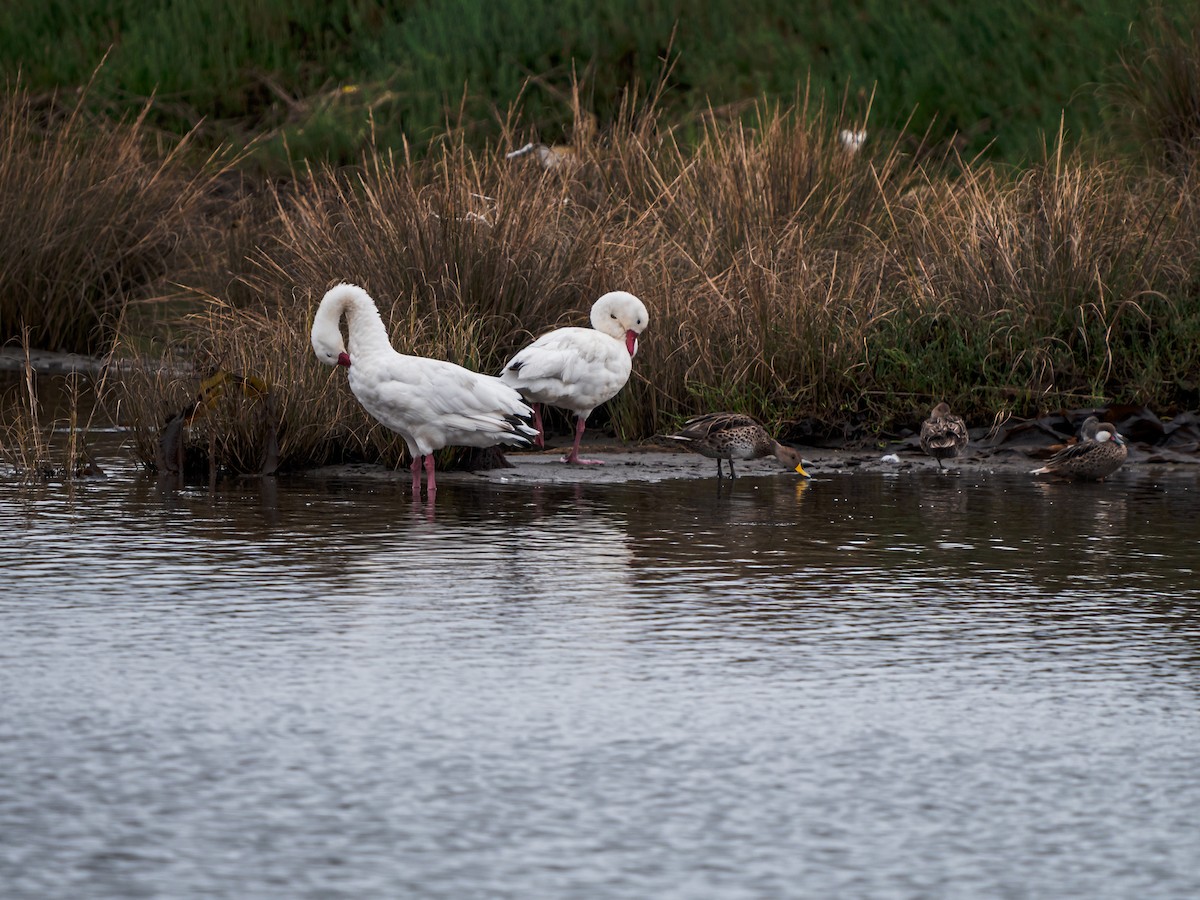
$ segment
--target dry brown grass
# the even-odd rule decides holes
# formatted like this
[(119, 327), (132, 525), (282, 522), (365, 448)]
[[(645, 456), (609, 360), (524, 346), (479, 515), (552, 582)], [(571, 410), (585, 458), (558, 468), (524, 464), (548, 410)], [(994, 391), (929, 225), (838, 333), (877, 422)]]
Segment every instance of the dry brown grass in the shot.
[(163, 279), (188, 267), (192, 253), (201, 247), (198, 233), (207, 223), (202, 211), (219, 166), (189, 159), (187, 138), (167, 149), (155, 144), (145, 120), (149, 105), (135, 120), (104, 127), (87, 120), (83, 95), (59, 118), (60, 108), (38, 108), (19, 84), (0, 95), (0, 255), (0, 341), (13, 340), (26, 328), (35, 347), (80, 352), (105, 351), (128, 300), (162, 287)]
[(181, 428), (183, 469), (193, 471), (219, 470), (255, 474), (334, 461), (389, 458), (386, 437), (365, 422), (349, 393), (328, 383), (335, 372), (324, 367), (308, 366), (299, 351), (308, 345), (308, 317), (234, 307), (210, 297), (204, 309), (182, 323), (190, 342), (173, 346), (153, 365), (136, 367), (122, 376), (118, 388), (122, 420), (131, 426), (139, 459), (156, 468), (176, 469), (170, 428)]
[(916, 174), (912, 162), (888, 147), (871, 156), (847, 153), (835, 138), (841, 124), (802, 106), (797, 111), (761, 110), (758, 127), (711, 128), (694, 150), (667, 145), (654, 163), (662, 189), (643, 213), (643, 244), (654, 248), (656, 285), (648, 290), (653, 333), (644, 343), (651, 380), (641, 381), (620, 401), (623, 412), (645, 411), (628, 424), (631, 432), (644, 434), (662, 426), (663, 419), (715, 408), (731, 408), (759, 415), (774, 426), (836, 410), (844, 394), (857, 380), (858, 348), (854, 335), (879, 316), (879, 233), (886, 225), (888, 199), (900, 193)]

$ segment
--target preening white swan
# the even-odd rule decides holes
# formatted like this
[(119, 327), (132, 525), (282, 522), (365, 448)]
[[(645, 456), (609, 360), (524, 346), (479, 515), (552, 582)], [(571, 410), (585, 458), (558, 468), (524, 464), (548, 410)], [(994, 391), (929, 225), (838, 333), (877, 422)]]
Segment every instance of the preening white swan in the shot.
[[(450, 362), (399, 354), (390, 345), (388, 334), (373, 299), (359, 286), (342, 283), (326, 292), (313, 321), (311, 342), (318, 359), (327, 364), (348, 367), (349, 388), (365, 410), (386, 427), (402, 436), (413, 459), (411, 467), (414, 496), (419, 494), (422, 462), (430, 498), (436, 493), (433, 452), (450, 445), (482, 447), (504, 444), (527, 447), (537, 432), (523, 421), (533, 413), (517, 392), (493, 376), (476, 373)], [(345, 317), (349, 339), (344, 344), (340, 323)]]
[(569, 410), (577, 416), (573, 448), (563, 461), (570, 463), (597, 463), (579, 457), (580, 443), (588, 416), (593, 409), (615, 396), (626, 383), (632, 371), (632, 358), (637, 351), (638, 337), (648, 324), (648, 311), (635, 295), (622, 291), (606, 293), (596, 301), (591, 310), (591, 328), (565, 327), (547, 333), (519, 352), (506, 364), (500, 376), (503, 382), (519, 391), (533, 406), (537, 437), (535, 446), (544, 446), (539, 404), (543, 403)]

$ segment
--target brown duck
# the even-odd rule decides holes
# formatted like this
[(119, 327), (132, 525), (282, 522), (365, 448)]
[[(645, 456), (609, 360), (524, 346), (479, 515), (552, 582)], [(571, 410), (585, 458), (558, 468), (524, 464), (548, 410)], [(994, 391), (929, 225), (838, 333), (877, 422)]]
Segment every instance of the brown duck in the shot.
[(800, 451), (776, 441), (756, 419), (748, 415), (725, 412), (719, 412), (688, 419), (681, 431), (665, 437), (684, 443), (690, 450), (717, 461), (718, 478), (722, 477), (721, 460), (729, 460), (729, 478), (735, 478), (733, 459), (749, 460), (773, 456), (785, 467), (808, 478), (808, 473), (803, 469)]
[(1128, 453), (1126, 442), (1111, 423), (1101, 423), (1096, 416), (1087, 418), (1081, 427), (1078, 442), (1057, 452), (1041, 467), (1031, 474), (1051, 474), (1079, 480), (1101, 480), (1118, 470), (1125, 463)]
[(934, 407), (929, 417), (922, 423), (919, 439), (920, 446), (925, 453), (936, 459), (941, 469), (943, 459), (957, 457), (970, 439), (963, 419), (952, 413), (948, 404), (942, 402)]

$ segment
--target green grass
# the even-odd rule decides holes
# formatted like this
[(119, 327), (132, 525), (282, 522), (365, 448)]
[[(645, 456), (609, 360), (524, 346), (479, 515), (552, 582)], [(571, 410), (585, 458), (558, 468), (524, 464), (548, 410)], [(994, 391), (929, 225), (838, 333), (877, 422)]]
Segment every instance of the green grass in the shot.
[(353, 161), (374, 135), (382, 145), (424, 144), (451, 124), (477, 147), (504, 138), (508, 110), (518, 107), (523, 131), (554, 142), (570, 135), (578, 121), (571, 100), (572, 78), (583, 86), (582, 107), (601, 129), (614, 123), (628, 89), (646, 90), (668, 72), (662, 110), (673, 123), (686, 125), (711, 105), (720, 115), (735, 116), (761, 96), (790, 99), (807, 80), (833, 103), (848, 95), (852, 119), (865, 117), (868, 96), (873, 133), (907, 131), (940, 143), (961, 132), (963, 152), (1022, 164), (1035, 159), (1064, 114), (1068, 140), (1078, 140), (1102, 130), (1107, 100), (1096, 91), (1120, 74), (1122, 59), (1169, 22), (1187, 18), (1190, 2), (1166, 0), (1160, 15), (1137, 0), (1014, 0), (993, 4), (941, 2), (740, 0), (698, 5), (677, 0), (526, 0), (387, 2), (364, 0), (266, 0), (252, 5), (225, 0), (13, 0), (0, 11), (0, 73), (21, 74), (34, 92), (69, 88), (85, 83), (107, 52), (93, 95), (96, 106), (114, 113), (137, 107), (153, 94), (156, 124), (182, 134), (204, 119), (202, 132), (214, 141), (265, 134), (261, 156)]

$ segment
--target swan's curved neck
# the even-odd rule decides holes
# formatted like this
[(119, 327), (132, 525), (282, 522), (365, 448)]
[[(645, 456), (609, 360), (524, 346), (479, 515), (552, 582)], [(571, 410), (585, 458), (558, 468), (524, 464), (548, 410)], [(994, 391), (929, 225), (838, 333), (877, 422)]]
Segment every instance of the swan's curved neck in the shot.
[(352, 360), (361, 355), (368, 354), (384, 349), (391, 349), (388, 333), (373, 299), (362, 289), (352, 285), (346, 285), (341, 287), (329, 309), (330, 320), (338, 324), (344, 315), (347, 321), (348, 347)]

